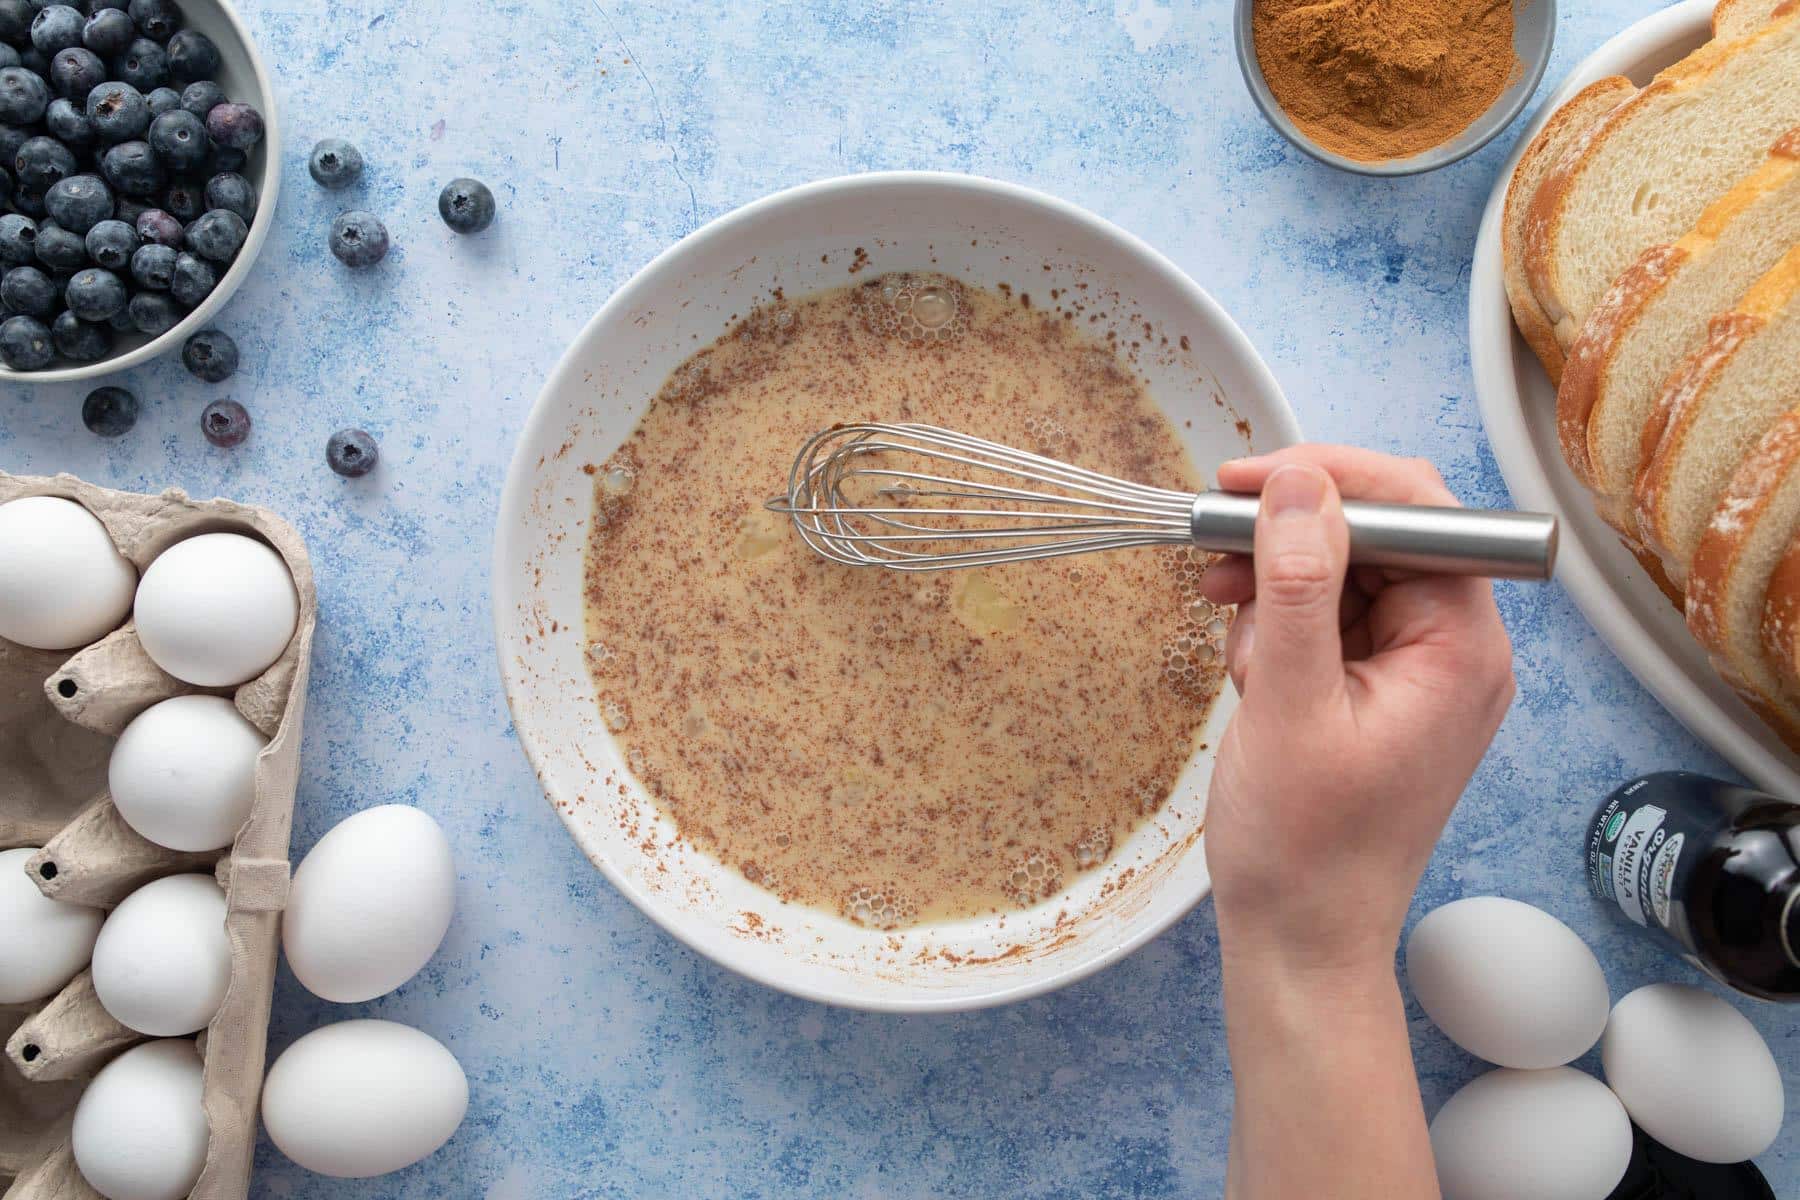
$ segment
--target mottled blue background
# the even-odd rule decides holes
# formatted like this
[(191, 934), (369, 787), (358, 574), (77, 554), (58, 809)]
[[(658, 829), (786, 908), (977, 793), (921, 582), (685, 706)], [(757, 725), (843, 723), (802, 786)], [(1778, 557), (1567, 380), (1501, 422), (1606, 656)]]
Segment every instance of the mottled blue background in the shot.
[[(152, 491), (169, 485), (271, 505), (301, 527), (313, 554), (322, 606), (294, 839), (296, 857), (342, 816), (374, 802), (414, 802), (443, 821), (459, 854), (460, 910), (444, 950), (413, 983), (372, 1005), (332, 1006), (305, 995), (283, 968), (271, 1032), (274, 1051), (321, 1022), (370, 1013), (419, 1024), (455, 1049), (473, 1086), (469, 1120), (447, 1148), (416, 1167), (372, 1184), (321, 1180), (262, 1147), (255, 1193), (275, 1197), (1187, 1197), (1219, 1194), (1230, 1108), (1213, 915), (1205, 906), (1129, 960), (1058, 995), (967, 1017), (899, 1019), (824, 1009), (740, 980), (675, 944), (603, 884), (550, 813), (512, 737), (493, 662), (487, 574), (491, 527), (510, 449), (538, 387), (581, 324), (632, 271), (701, 222), (780, 187), (851, 171), (926, 166), (987, 174), (1055, 192), (1147, 237), (1234, 311), (1274, 369), (1310, 436), (1431, 457), (1466, 502), (1503, 504), (1508, 496), (1480, 430), (1465, 341), (1468, 265), (1480, 211), (1512, 138), (1426, 178), (1373, 182), (1314, 165), (1264, 126), (1240, 83), (1224, 0), (1042, 6), (1018, 3), (722, 5), (703, 3), (245, 0), (246, 15), (277, 75), (289, 155), (280, 210), (257, 273), (219, 319), (245, 351), (240, 374), (209, 388), (168, 359), (120, 378), (149, 406), (133, 435), (105, 444), (81, 429), (78, 386), (0, 389), (0, 466)], [(1520, 698), (1432, 862), (1415, 912), (1467, 893), (1503, 892), (1556, 912), (1594, 943), (1617, 995), (1645, 981), (1696, 976), (1624, 929), (1586, 896), (1579, 865), (1583, 824), (1597, 799), (1632, 773), (1673, 766), (1726, 771), (1634, 683), (1558, 588), (1504, 587), (1501, 595), (1518, 650)], [(1649, 0), (1565, 3), (1551, 81), (1620, 26), (1657, 6)], [(395, 248), (380, 270), (350, 274), (324, 248), (330, 216), (357, 205), (385, 216)], [(485, 236), (457, 239), (434, 214), (441, 183), (468, 172), (493, 184), (502, 215)], [(1414, 1011), (1414, 1042), (1430, 1112), (1478, 1068)], [(304, 150), (325, 134), (350, 137), (369, 160), (365, 182), (345, 195), (322, 192), (305, 175)], [(339, 481), (322, 462), (327, 434), (355, 423), (382, 439), (382, 468), (362, 482)], [(256, 432), (238, 451), (212, 450), (198, 434), (198, 410), (220, 393), (248, 405)], [(1745, 1003), (1794, 1080), (1800, 1051), (1789, 1012)], [(1763, 1162), (1782, 1195), (1800, 1194), (1800, 1152), (1792, 1124)]]

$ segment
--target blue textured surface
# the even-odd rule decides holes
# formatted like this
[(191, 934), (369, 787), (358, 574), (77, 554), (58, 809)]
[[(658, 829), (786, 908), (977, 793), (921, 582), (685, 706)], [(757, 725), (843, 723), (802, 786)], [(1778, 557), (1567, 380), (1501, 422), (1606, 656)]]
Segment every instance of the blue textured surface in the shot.
[[(0, 390), (0, 465), (17, 472), (71, 471), (113, 487), (228, 495), (274, 507), (301, 527), (314, 557), (322, 606), (293, 847), (297, 857), (342, 816), (374, 802), (418, 803), (445, 823), (460, 858), (459, 914), (444, 948), (420, 978), (378, 1003), (338, 1007), (311, 999), (282, 968), (271, 1051), (320, 1023), (356, 1014), (389, 1016), (430, 1030), (459, 1054), (473, 1086), (469, 1120), (447, 1148), (413, 1169), (368, 1184), (314, 1178), (263, 1145), (255, 1194), (270, 1197), (1188, 1197), (1220, 1193), (1230, 1104), (1213, 915), (1205, 906), (1128, 961), (1063, 993), (1002, 1010), (945, 1019), (897, 1019), (824, 1009), (745, 983), (672, 942), (603, 884), (544, 804), (511, 735), (492, 657), (487, 576), (490, 530), (510, 449), (539, 384), (590, 312), (653, 254), (703, 221), (782, 186), (874, 168), (937, 167), (997, 176), (1052, 191), (1136, 231), (1173, 257), (1236, 314), (1279, 377), (1310, 436), (1429, 456), (1468, 503), (1506, 502), (1474, 405), (1465, 336), (1468, 268), (1479, 213), (1516, 129), (1468, 161), (1425, 178), (1379, 182), (1333, 173), (1290, 150), (1258, 117), (1239, 79), (1223, 0), (1072, 6), (644, 3), (270, 0), (245, 6), (279, 82), (289, 155), (280, 214), (258, 271), (218, 322), (241, 342), (245, 368), (225, 385), (199, 385), (171, 358), (125, 375), (147, 408), (133, 435), (105, 444), (80, 428), (78, 386)], [(1559, 589), (1505, 588), (1501, 596), (1518, 651), (1520, 697), (1432, 863), (1414, 913), (1464, 894), (1500, 892), (1550, 909), (1593, 942), (1615, 991), (1694, 973), (1624, 929), (1586, 896), (1579, 865), (1583, 825), (1596, 799), (1630, 774), (1666, 766), (1726, 772), (1634, 683)], [(325, 251), (330, 217), (363, 206), (386, 218), (395, 248), (381, 269), (351, 275)], [(1566, 6), (1550, 80), (1653, 2), (1596, 0)], [(464, 173), (493, 185), (501, 216), (486, 235), (459, 240), (435, 216), (437, 188)], [(1478, 1069), (1414, 1010), (1414, 1043), (1429, 1112)], [(306, 178), (305, 150), (327, 134), (353, 139), (369, 160), (362, 184), (327, 194)], [(353, 423), (382, 439), (382, 468), (348, 483), (325, 469), (326, 436)], [(255, 435), (238, 451), (213, 450), (199, 436), (198, 411), (215, 395), (234, 395), (254, 413)], [(1800, 1055), (1790, 1011), (1745, 1004), (1793, 1081)], [(1763, 1163), (1782, 1195), (1800, 1194), (1800, 1149), (1790, 1126)]]

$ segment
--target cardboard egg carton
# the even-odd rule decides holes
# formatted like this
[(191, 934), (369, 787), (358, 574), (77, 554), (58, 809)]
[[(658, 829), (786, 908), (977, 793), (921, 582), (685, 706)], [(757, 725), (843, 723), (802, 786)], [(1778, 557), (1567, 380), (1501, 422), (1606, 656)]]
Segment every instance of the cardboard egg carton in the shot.
[[(52, 495), (75, 500), (95, 515), (139, 573), (174, 542), (205, 532), (232, 531), (258, 536), (279, 552), (293, 576), (299, 599), (299, 628), (282, 657), (266, 673), (234, 690), (196, 688), (161, 671), (144, 652), (131, 621), (83, 650), (46, 652), (0, 640), (0, 849), (41, 846), (26, 868), (46, 897), (109, 908), (149, 880), (176, 873), (212, 870), (227, 894), (232, 977), (220, 1011), (200, 1038), (210, 1139), (205, 1168), (191, 1195), (196, 1200), (240, 1200), (248, 1194), (281, 916), (289, 881), (288, 849), (317, 602), (305, 546), (293, 528), (267, 510), (223, 500), (195, 501), (176, 489), (152, 496), (102, 489), (69, 476), (15, 477), (0, 471), (0, 504), (25, 496)], [(256, 802), (233, 844), (223, 852), (183, 853), (155, 846), (125, 824), (106, 791), (106, 769), (113, 741), (134, 717), (160, 700), (190, 692), (230, 696), (241, 713), (271, 739), (256, 763)], [(99, 1200), (74, 1165), (68, 1136), (74, 1108), (87, 1079), (125, 1048), (146, 1039), (117, 1023), (100, 1004), (86, 969), (56, 995), (31, 1006), (0, 1006), (6, 1060), (0, 1062), (0, 1182), (4, 1200)]]

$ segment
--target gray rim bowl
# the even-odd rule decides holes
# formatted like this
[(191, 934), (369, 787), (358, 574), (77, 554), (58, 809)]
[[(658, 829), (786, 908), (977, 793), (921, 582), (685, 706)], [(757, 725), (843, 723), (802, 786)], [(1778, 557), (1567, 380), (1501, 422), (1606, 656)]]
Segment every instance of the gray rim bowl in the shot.
[(1467, 129), (1440, 145), (1405, 158), (1370, 162), (1348, 158), (1323, 148), (1301, 131), (1281, 108), (1263, 77), (1253, 42), (1251, 15), (1257, 0), (1235, 0), (1234, 41), (1240, 68), (1253, 99), (1267, 121), (1298, 149), (1318, 161), (1348, 172), (1371, 176), (1403, 176), (1426, 172), (1454, 163), (1475, 152), (1512, 123), (1524, 109), (1546, 70), (1553, 44), (1556, 21), (1556, 0), (1513, 0), (1515, 53), (1522, 66), (1521, 73)]

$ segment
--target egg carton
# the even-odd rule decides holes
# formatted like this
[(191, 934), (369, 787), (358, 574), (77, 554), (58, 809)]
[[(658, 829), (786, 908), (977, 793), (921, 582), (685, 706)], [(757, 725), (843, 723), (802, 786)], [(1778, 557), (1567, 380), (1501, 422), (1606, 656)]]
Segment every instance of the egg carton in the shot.
[[(299, 595), (298, 631), (280, 659), (262, 675), (233, 690), (196, 688), (161, 671), (144, 652), (131, 621), (88, 647), (73, 652), (32, 650), (0, 639), (0, 849), (40, 846), (26, 866), (44, 896), (108, 909), (148, 880), (178, 873), (212, 870), (227, 895), (232, 978), (219, 1012), (200, 1037), (210, 1146), (192, 1200), (240, 1200), (248, 1194), (282, 910), (289, 886), (289, 840), (317, 600), (305, 546), (293, 527), (265, 509), (222, 500), (193, 500), (177, 489), (149, 496), (103, 489), (69, 476), (19, 477), (0, 472), (0, 504), (25, 496), (53, 495), (79, 502), (97, 517), (139, 573), (173, 543), (206, 532), (231, 531), (259, 536), (283, 556)], [(161, 700), (191, 692), (226, 696), (270, 741), (258, 756), (252, 812), (228, 850), (199, 853), (170, 851), (145, 840), (124, 822), (106, 791), (106, 768), (113, 740), (137, 714)], [(145, 1038), (115, 1022), (98, 1001), (90, 972), (84, 970), (57, 995), (31, 1006), (0, 1006), (0, 1034), (7, 1054), (0, 1064), (0, 1182), (4, 1200), (99, 1200), (75, 1167), (68, 1135), (85, 1080), (119, 1052)]]

